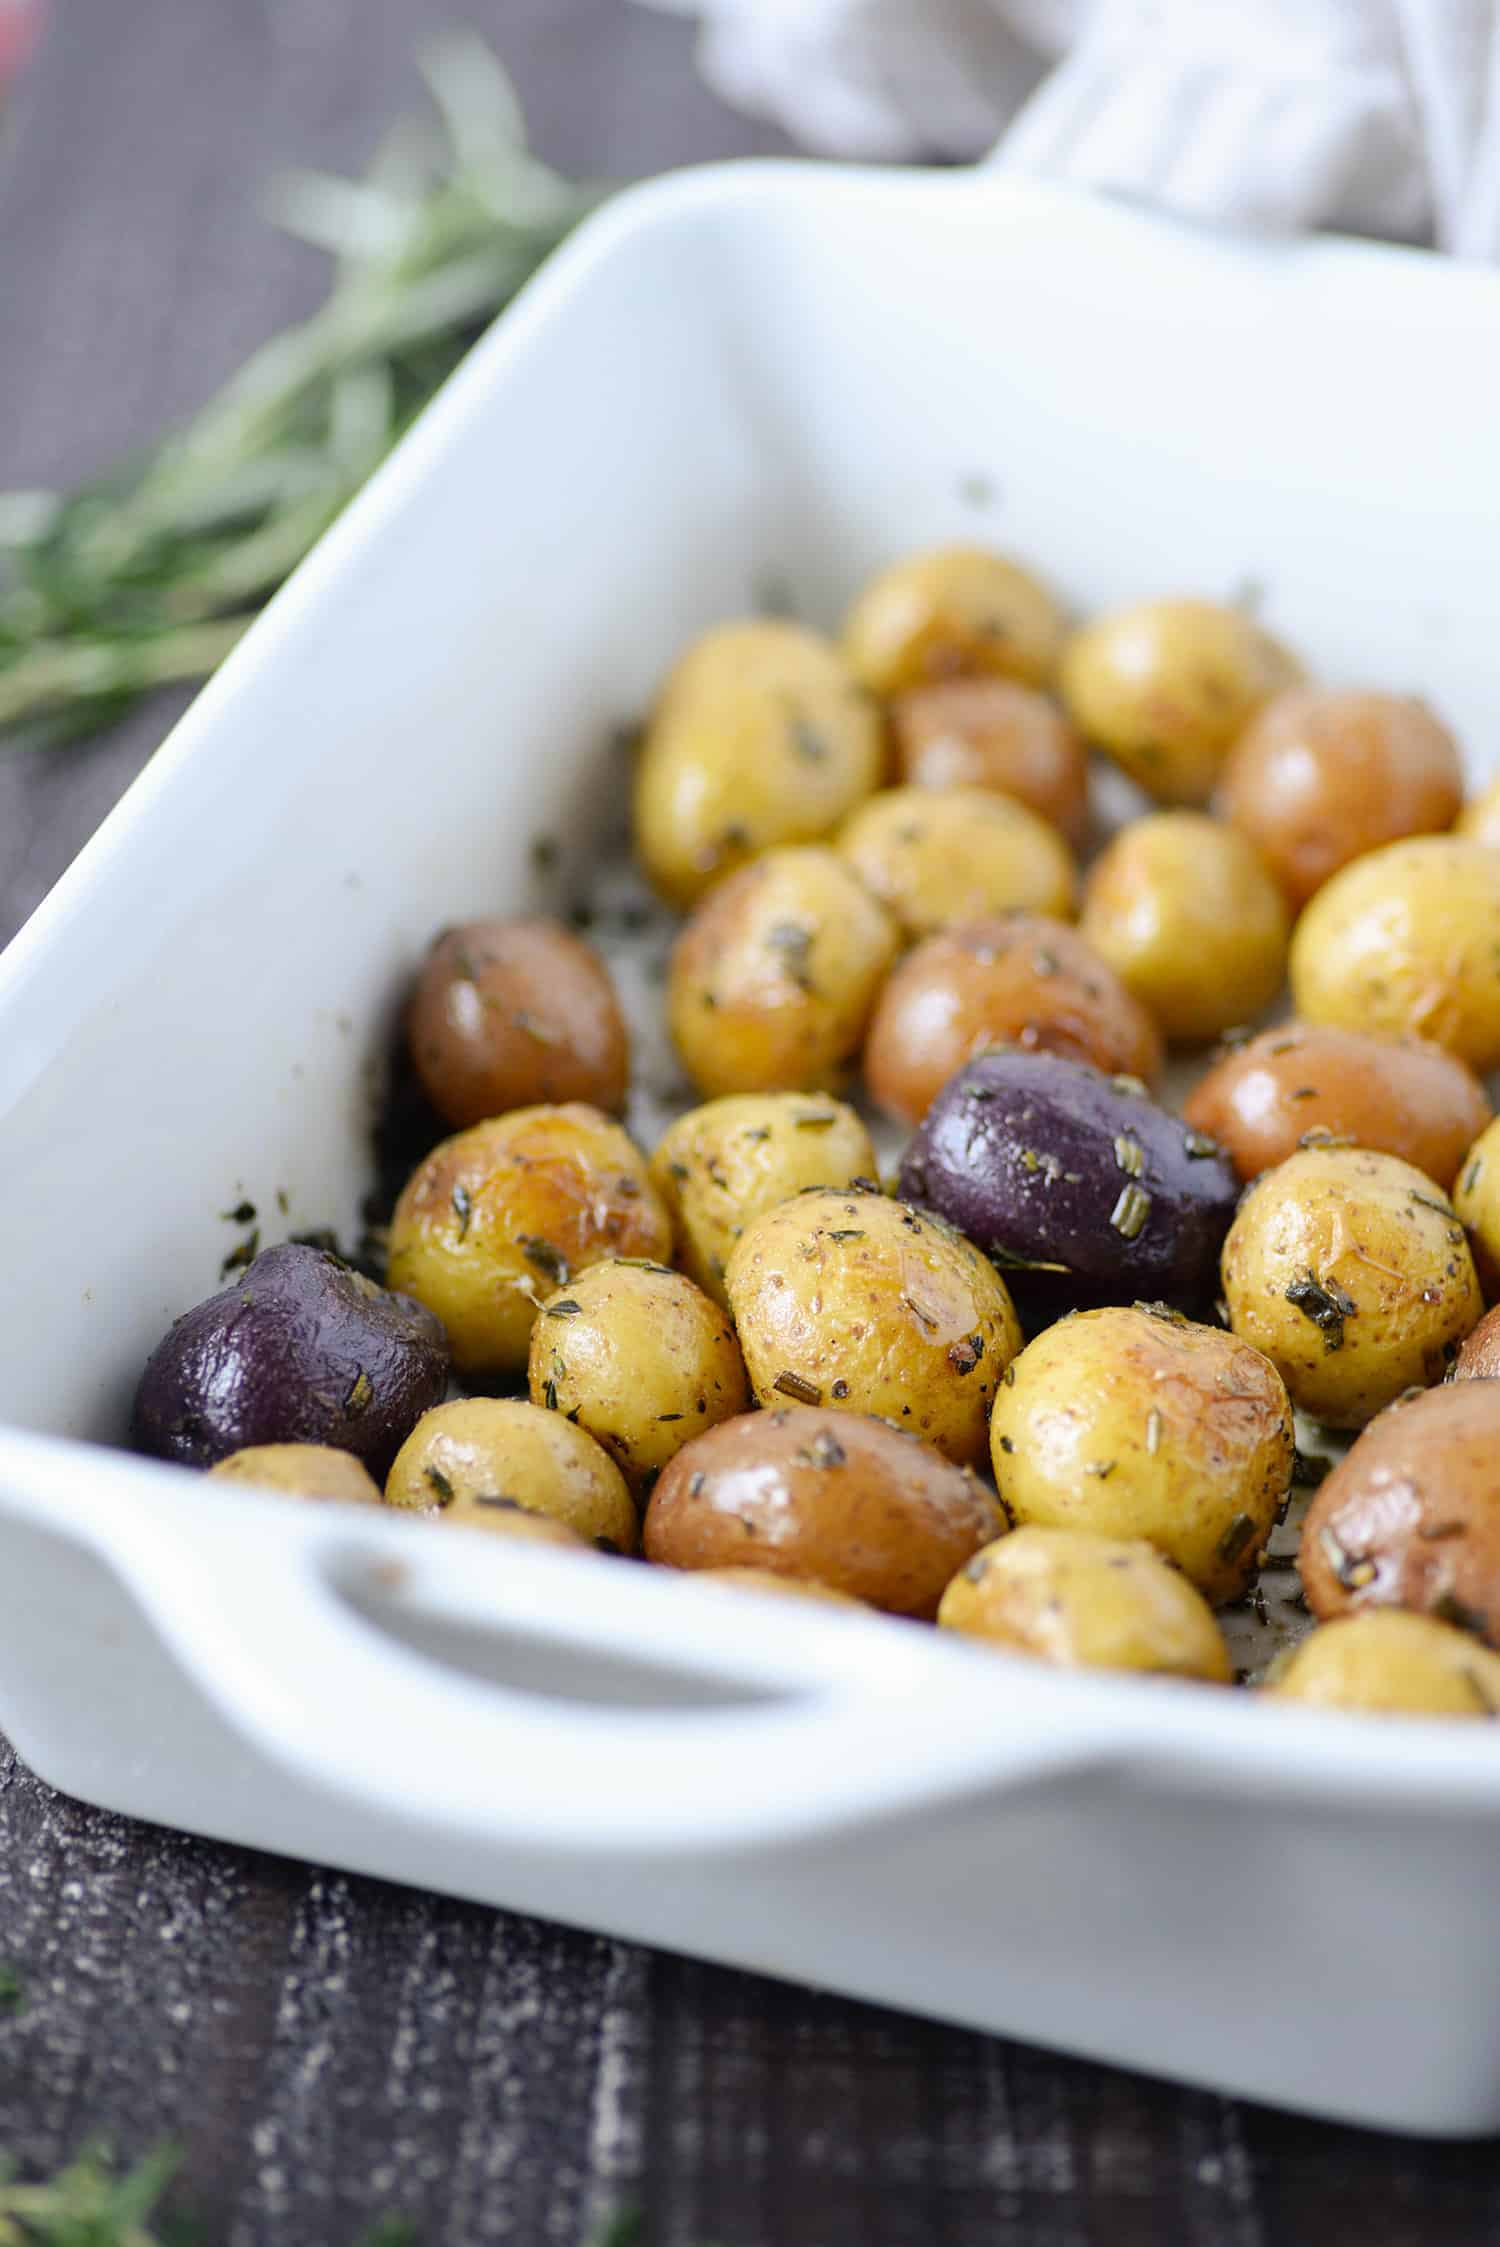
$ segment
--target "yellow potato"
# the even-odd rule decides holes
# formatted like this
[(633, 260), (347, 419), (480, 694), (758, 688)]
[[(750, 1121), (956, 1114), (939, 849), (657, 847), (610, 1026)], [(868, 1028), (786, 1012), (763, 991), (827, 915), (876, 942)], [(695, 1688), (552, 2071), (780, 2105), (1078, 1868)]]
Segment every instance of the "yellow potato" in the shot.
[(1148, 1542), (1034, 1525), (1023, 1527), (982, 1549), (951, 1581), (938, 1611), (939, 1625), (1062, 1666), (1144, 1671), (1230, 1683), (1233, 1673), (1227, 1646), (1210, 1608), (1195, 1587)]
[(1407, 1389), (1439, 1381), (1484, 1309), (1472, 1258), (1451, 1204), (1427, 1175), (1394, 1156), (1358, 1148), (1312, 1147), (1263, 1174), (1243, 1198), (1223, 1249), (1222, 1284), (1233, 1332), (1272, 1360), (1298, 1407), (1332, 1428), (1359, 1428)]
[(379, 1504), (382, 1493), (363, 1464), (346, 1451), (319, 1443), (288, 1442), (246, 1446), (217, 1461), (208, 1471), (211, 1476), (312, 1499), (332, 1499)]
[(1001, 676), (1039, 687), (1051, 680), (1063, 639), (1066, 621), (1057, 601), (1035, 576), (1012, 561), (976, 546), (952, 545), (907, 556), (869, 582), (854, 603), (844, 625), (843, 648), (851, 670), (869, 691), (885, 699), (937, 681), (967, 676)]
[(1463, 1159), (1453, 1191), (1454, 1210), (1467, 1231), (1477, 1270), (1488, 1292), (1494, 1293), (1500, 1285), (1500, 1119), (1496, 1119), (1480, 1134)]
[(1500, 845), (1500, 776), (1465, 804), (1455, 823), (1454, 833), (1472, 841), (1491, 846)]
[(850, 817), (839, 832), (836, 845), (869, 891), (894, 913), (909, 938), (1017, 908), (1071, 919), (1075, 908), (1076, 872), (1071, 853), (1059, 833), (1018, 801), (983, 788), (905, 788), (875, 794)]
[(885, 755), (880, 717), (832, 644), (801, 625), (783, 620), (755, 620), (727, 625), (705, 635), (680, 659), (661, 691), (643, 741), (635, 786), (634, 819), (637, 855), (655, 887), (675, 905), (689, 906), (719, 877), (770, 847), (815, 839), (831, 831), (845, 814), (879, 783)]
[(1371, 1609), (1321, 1625), (1272, 1668), (1263, 1690), (1275, 1696), (1321, 1707), (1375, 1714), (1441, 1718), (1494, 1718), (1500, 1715), (1500, 1658), (1464, 1631), (1431, 1618), (1396, 1609)]
[(562, 1416), (517, 1399), (469, 1398), (444, 1403), (423, 1416), (394, 1461), (386, 1484), (386, 1504), (403, 1509), (432, 1512), (507, 1534), (526, 1534), (506, 1514), (511, 1506), (562, 1524), (590, 1543), (633, 1554), (639, 1541), (636, 1509), (618, 1468), (591, 1435)]

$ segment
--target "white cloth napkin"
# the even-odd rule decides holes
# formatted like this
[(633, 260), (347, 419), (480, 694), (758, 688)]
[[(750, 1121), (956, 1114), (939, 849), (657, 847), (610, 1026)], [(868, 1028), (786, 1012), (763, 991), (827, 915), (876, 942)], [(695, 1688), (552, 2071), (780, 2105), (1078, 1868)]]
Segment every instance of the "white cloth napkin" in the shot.
[(701, 15), (703, 73), (730, 103), (775, 117), (810, 148), (864, 158), (978, 155), (991, 148), (995, 163), (1143, 198), (1190, 214), (1270, 228), (1326, 226), (1435, 243), (1464, 258), (1500, 259), (1500, 0), (647, 0), (647, 4)]

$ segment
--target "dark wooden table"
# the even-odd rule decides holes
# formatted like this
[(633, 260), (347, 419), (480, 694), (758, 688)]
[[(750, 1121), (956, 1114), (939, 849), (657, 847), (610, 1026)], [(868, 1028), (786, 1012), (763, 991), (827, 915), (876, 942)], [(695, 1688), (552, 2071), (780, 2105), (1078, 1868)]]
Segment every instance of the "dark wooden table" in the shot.
[[(421, 2247), (582, 2247), (618, 2212), (637, 2210), (642, 2247), (1258, 2247), (1357, 2240), (1365, 2247), (1468, 2247), (1500, 2237), (1500, 2164), (1491, 2148), (1429, 2148), (1315, 2125), (542, 1924), (142, 1828), (54, 1796), (8, 1754), (0, 1758), (0, 1962), (25, 1990), (23, 2011), (0, 2027), (0, 2149), (41, 2172), (102, 2131), (129, 2157), (170, 2136), (186, 2149), (174, 2201), (209, 2247), (347, 2247), (388, 2214), (407, 2217)], [(54, 0), (54, 26), (0, 140), (0, 485), (69, 483), (190, 409), (263, 335), (316, 300), (318, 261), (271, 235), (255, 209), (266, 174), (294, 160), (356, 166), (388, 120), (419, 99), (410, 62), (416, 42), (461, 11), (491, 34), (516, 72), (544, 152), (578, 170), (619, 175), (780, 144), (718, 106), (694, 81), (686, 26), (610, 0), (218, 0)], [(163, 734), (171, 705), (156, 705), (98, 746), (0, 766), (0, 923), (7, 934), (33, 907)]]

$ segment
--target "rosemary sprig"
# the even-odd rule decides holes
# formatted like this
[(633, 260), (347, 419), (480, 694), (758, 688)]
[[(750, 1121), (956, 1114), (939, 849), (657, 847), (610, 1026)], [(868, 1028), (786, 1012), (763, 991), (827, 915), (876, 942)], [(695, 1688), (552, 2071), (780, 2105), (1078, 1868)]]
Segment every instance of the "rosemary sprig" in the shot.
[(601, 193), (564, 180), (527, 151), (523, 120), (505, 72), (477, 35), (454, 33), (421, 60), (439, 126), (397, 128), (362, 182), (306, 171), (280, 183), (271, 205), (277, 224), (334, 257), (334, 285), (318, 313), (267, 343), (188, 427), (127, 468), (72, 494), (0, 492), (0, 741), (40, 747), (96, 731), (157, 686), (205, 678), (421, 410), (487, 321), (503, 307)]

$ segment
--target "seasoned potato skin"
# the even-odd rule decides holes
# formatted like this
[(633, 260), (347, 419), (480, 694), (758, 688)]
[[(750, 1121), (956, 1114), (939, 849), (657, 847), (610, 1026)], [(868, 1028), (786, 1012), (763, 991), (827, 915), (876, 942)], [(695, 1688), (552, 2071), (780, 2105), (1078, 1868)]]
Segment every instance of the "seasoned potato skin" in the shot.
[(1143, 602), (1103, 616), (1073, 634), (1063, 654), (1060, 677), (1064, 705), (1082, 734), (1114, 759), (1141, 787), (1162, 803), (1200, 805), (1209, 801), (1229, 745), (1265, 702), (1301, 677), (1296, 659), (1240, 609), (1200, 600), (1170, 599)]
[(952, 1075), (977, 1054), (994, 1045), (1060, 1053), (1111, 1074), (1124, 1073), (1150, 1083), (1163, 1066), (1162, 1042), (1150, 1016), (1076, 930), (1060, 920), (1019, 912), (942, 931), (917, 945), (896, 968), (880, 993), (866, 1043), (863, 1069), (872, 1095), (886, 1111), (916, 1125)]
[(671, 1125), (651, 1159), (651, 1175), (674, 1220), (681, 1268), (717, 1303), (728, 1306), (723, 1273), (734, 1245), (748, 1223), (811, 1185), (841, 1188), (878, 1178), (876, 1155), (864, 1125), (853, 1109), (827, 1095), (782, 1094), (726, 1096), (689, 1111)]
[(389, 1282), (427, 1306), (446, 1326), (457, 1368), (472, 1375), (498, 1375), (523, 1370), (537, 1306), (558, 1285), (600, 1258), (625, 1255), (666, 1258), (672, 1246), (671, 1221), (649, 1178), (644, 1159), (618, 1123), (584, 1103), (518, 1109), (443, 1141), (417, 1168), (398, 1199), (389, 1235)]
[(1225, 765), (1219, 798), (1222, 814), (1254, 844), (1295, 910), (1342, 866), (1385, 843), (1450, 827), (1462, 802), (1462, 775), (1457, 743), (1436, 715), (1417, 698), (1373, 691), (1343, 691), (1307, 686), (1282, 693), (1258, 713), (1236, 742)]
[(1290, 975), (1296, 1011), (1305, 1020), (1394, 1034), (1413, 1033), (1435, 1041), (1483, 1075), (1500, 1064), (1500, 852), (1458, 836), (1418, 838), (1385, 846), (1341, 869), (1314, 896), (1297, 922), (1291, 946)]
[(992, 1458), (999, 1490), (1016, 1522), (1119, 1538), (1143, 1538), (1178, 1566), (1211, 1604), (1220, 1605), (1243, 1592), (1289, 1491), (1295, 1449), (1291, 1409), (1282, 1381), (1266, 1358), (1234, 1337), (1154, 1309), (1114, 1307), (1069, 1316), (1031, 1341), (1000, 1385), (991, 1425)]
[(1060, 1666), (1143, 1671), (1229, 1684), (1234, 1673), (1223, 1636), (1203, 1596), (1145, 1540), (1100, 1536), (1085, 1531), (1027, 1525), (981, 1550), (953, 1577), (939, 1606), (938, 1625)]
[(1500, 1714), (1500, 1658), (1475, 1642), (1472, 1635), (1426, 1616), (1391, 1609), (1365, 1611), (1322, 1625), (1291, 1650), (1268, 1677), (1263, 1690), (1276, 1697), (1323, 1708), (1379, 1715), (1442, 1718), (1492, 1718)]
[(970, 1465), (984, 1457), (987, 1412), (999, 1378), (1021, 1341), (1008, 1290), (978, 1250), (940, 1221), (878, 1194), (815, 1190), (771, 1210), (747, 1227), (729, 1262), (725, 1284), (754, 1394), (762, 1404), (776, 1405), (788, 1398), (883, 1416), (926, 1438), (958, 1465)]
[(642, 1497), (670, 1458), (702, 1429), (747, 1410), (751, 1399), (740, 1349), (725, 1311), (681, 1273), (655, 1263), (603, 1262), (595, 1264), (545, 1302), (531, 1334), (528, 1384), (532, 1404), (561, 1414), (588, 1432), (612, 1456), (635, 1496)]
[(447, 1402), (425, 1415), (396, 1458), (387, 1481), (385, 1503), (398, 1508), (440, 1513), (444, 1519), (464, 1520), (502, 1534), (526, 1534), (508, 1516), (509, 1506), (562, 1524), (585, 1541), (633, 1554), (638, 1544), (637, 1511), (618, 1468), (591, 1435), (562, 1416), (517, 1399), (469, 1398)]
[(325, 1444), (292, 1442), (247, 1446), (220, 1459), (207, 1471), (211, 1476), (308, 1499), (331, 1499), (362, 1503), (381, 1503), (381, 1491), (365, 1466), (348, 1452)]
[(1406, 1389), (1439, 1381), (1484, 1308), (1464, 1232), (1432, 1178), (1394, 1156), (1362, 1149), (1310, 1147), (1265, 1174), (1246, 1193), (1224, 1246), (1221, 1277), (1232, 1330), (1275, 1363), (1295, 1403), (1328, 1427), (1362, 1428)]
[(973, 786), (991, 789), (1016, 799), (1053, 825), (1076, 850), (1085, 841), (1089, 823), (1088, 760), (1076, 731), (1051, 698), (1012, 679), (954, 679), (917, 688), (897, 698), (889, 713), (903, 783), (927, 787)]
[(1398, 1405), (1370, 1425), (1315, 1493), (1304, 1522), (1298, 1564), (1309, 1605), (1316, 1616), (1327, 1619), (1351, 1608), (1401, 1607), (1461, 1624), (1493, 1644), (1500, 1643), (1500, 1484), (1495, 1471), (1500, 1449), (1500, 1386), (1482, 1378), (1451, 1382)]
[(731, 624), (705, 634), (679, 660), (662, 689), (642, 743), (635, 785), (634, 825), (637, 854), (655, 888), (678, 907), (689, 907), (721, 876), (772, 847), (817, 839), (830, 831), (881, 779), (886, 753), (879, 714), (830, 642), (793, 621), (762, 619)]
[(1472, 1142), (1493, 1113), (1483, 1086), (1466, 1065), (1425, 1039), (1388, 1037), (1330, 1026), (1291, 1022), (1269, 1029), (1221, 1058), (1194, 1089), (1183, 1108), (1185, 1122), (1219, 1140), (1243, 1179), (1250, 1180), (1296, 1153), (1304, 1142), (1344, 1141), (1394, 1155), (1422, 1170), (1447, 1192)]
[(978, 1480), (896, 1426), (858, 1412), (779, 1408), (730, 1420), (684, 1447), (658, 1480), (645, 1516), (644, 1547), (648, 1559), (676, 1569), (755, 1568), (829, 1589), (895, 1614), (931, 1619), (954, 1571), (1005, 1526), (1001, 1508)]
[(419, 972), (406, 1013), (407, 1042), (414, 1066), (430, 1102), (452, 1127), (463, 1128), (517, 1107), (582, 1100), (612, 1112), (622, 1105), (629, 1080), (629, 1040), (609, 971), (589, 946), (555, 920), (478, 919), (444, 931), (435, 939)]
[(840, 1081), (860, 1044), (876, 995), (898, 949), (896, 925), (834, 851), (810, 847), (770, 852), (718, 885), (680, 932), (671, 956), (667, 1002), (670, 1033), (689, 1074), (703, 1095), (824, 1089)]
[(910, 555), (887, 568), (866, 585), (848, 612), (843, 631), (843, 654), (857, 678), (874, 694), (886, 700), (930, 683), (958, 678), (997, 676), (1037, 687), (1046, 685), (1055, 670), (1066, 622), (1056, 599), (1031, 572), (995, 553), (973, 545), (955, 544)]
[(1489, 846), (1500, 845), (1500, 776), (1465, 804), (1455, 823), (1455, 832), (1466, 839)]
[(1500, 1125), (1492, 1121), (1480, 1132), (1461, 1160), (1453, 1196), (1456, 1213), (1465, 1227), (1482, 1285), (1490, 1296), (1500, 1290)]
[(1500, 1305), (1486, 1313), (1466, 1338), (1454, 1363), (1449, 1377), (1451, 1381), (1500, 1379)]
[(892, 913), (909, 939), (1016, 908), (1071, 919), (1078, 885), (1072, 856), (1060, 834), (1018, 801), (980, 788), (906, 788), (884, 790), (863, 804), (840, 829), (836, 846), (868, 890)]
[(1256, 1015), (1278, 993), (1285, 971), (1290, 924), (1283, 898), (1253, 848), (1239, 833), (1201, 813), (1177, 810), (1148, 816), (1121, 829), (1095, 861), (1085, 886), (1080, 931), (1174, 1043), (1200, 1042)]

